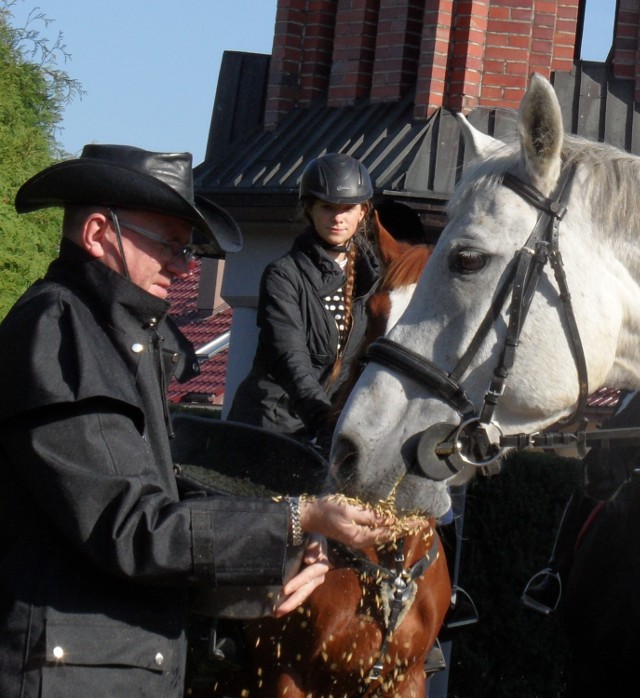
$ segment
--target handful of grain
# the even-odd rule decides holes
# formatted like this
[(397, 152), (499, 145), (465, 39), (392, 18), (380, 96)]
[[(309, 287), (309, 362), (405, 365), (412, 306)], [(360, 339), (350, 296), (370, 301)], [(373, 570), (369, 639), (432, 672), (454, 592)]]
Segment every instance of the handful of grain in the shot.
[(396, 509), (393, 494), (385, 500), (380, 500), (375, 504), (364, 502), (358, 498), (348, 497), (342, 494), (334, 494), (329, 497), (335, 501), (341, 503), (349, 504), (373, 511), (376, 514), (387, 519), (393, 519), (392, 531), (395, 538), (400, 538), (405, 536), (409, 533), (416, 533), (422, 530), (429, 536), (431, 535), (432, 523), (431, 519), (425, 517), (416, 511), (403, 514), (398, 514)]
[[(420, 514), (417, 511), (399, 515), (396, 509), (393, 494), (385, 500), (380, 500), (375, 505), (353, 497), (349, 497), (343, 494), (337, 493), (326, 496), (328, 500), (341, 504), (348, 504), (371, 511), (382, 518), (394, 520), (391, 528), (394, 539), (398, 539), (410, 534), (421, 532), (425, 533), (425, 541), (433, 535), (433, 520)], [(274, 497), (275, 501), (280, 501), (283, 497)], [(306, 499), (314, 499), (309, 496), (305, 496)]]

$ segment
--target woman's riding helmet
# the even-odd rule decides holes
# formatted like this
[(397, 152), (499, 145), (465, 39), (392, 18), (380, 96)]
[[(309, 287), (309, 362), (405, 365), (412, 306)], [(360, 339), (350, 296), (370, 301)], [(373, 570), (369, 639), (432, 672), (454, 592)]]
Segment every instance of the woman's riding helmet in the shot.
[(366, 168), (356, 159), (345, 154), (329, 153), (310, 161), (304, 169), (300, 183), (299, 198), (303, 199), (313, 197), (334, 204), (353, 204), (364, 203), (373, 197), (373, 188), (370, 176)]

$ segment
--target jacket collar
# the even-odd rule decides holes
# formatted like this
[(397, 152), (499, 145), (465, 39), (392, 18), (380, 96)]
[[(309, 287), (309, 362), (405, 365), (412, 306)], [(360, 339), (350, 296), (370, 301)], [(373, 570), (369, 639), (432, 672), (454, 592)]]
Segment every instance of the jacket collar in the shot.
[[(309, 278), (321, 297), (341, 286), (345, 280), (345, 274), (321, 246), (316, 235), (310, 227), (296, 239), (291, 252), (293, 258), (302, 272)], [(355, 243), (358, 247), (358, 256), (356, 262), (356, 284), (355, 293), (356, 297), (367, 295), (379, 279), (380, 273), (380, 265), (371, 247), (365, 241), (364, 245), (356, 238)]]
[(47, 273), (47, 278), (73, 288), (80, 296), (89, 297), (93, 303), (98, 303), (100, 307), (112, 313), (123, 310), (144, 326), (156, 324), (167, 315), (170, 305), (167, 301), (160, 299), (145, 291), (123, 276), (108, 267), (68, 239), (62, 238), (58, 258), (52, 262)]

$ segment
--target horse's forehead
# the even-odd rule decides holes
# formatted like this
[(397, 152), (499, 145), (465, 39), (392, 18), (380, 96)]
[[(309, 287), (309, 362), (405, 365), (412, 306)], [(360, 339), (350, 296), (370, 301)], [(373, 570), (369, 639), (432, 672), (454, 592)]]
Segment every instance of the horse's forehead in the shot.
[(464, 195), (457, 198), (448, 211), (449, 221), (441, 236), (444, 242), (452, 242), (461, 237), (471, 240), (484, 241), (488, 246), (509, 254), (512, 247), (520, 247), (528, 236), (522, 234), (534, 225), (538, 212), (519, 196), (505, 187), (495, 184), (486, 184), (475, 187), (469, 187)]
[(500, 185), (499, 181), (494, 178), (481, 177), (465, 184), (453, 198), (448, 210), (449, 215), (453, 218), (464, 216), (483, 214), (500, 215), (509, 213), (510, 193), (507, 188)]

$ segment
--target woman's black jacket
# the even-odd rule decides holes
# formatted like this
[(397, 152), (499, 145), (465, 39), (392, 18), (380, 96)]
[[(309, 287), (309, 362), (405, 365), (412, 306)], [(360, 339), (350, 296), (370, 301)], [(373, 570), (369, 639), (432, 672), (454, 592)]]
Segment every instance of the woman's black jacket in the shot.
[(228, 418), (304, 438), (313, 438), (323, 425), (331, 406), (331, 400), (343, 382), (363, 340), (367, 325), (366, 301), (375, 289), (379, 276), (379, 263), (371, 247), (359, 234), (356, 238), (358, 247), (351, 327), (343, 352), (341, 374), (329, 387), (327, 382), (337, 357), (338, 333), (334, 317), (324, 306), (323, 298), (343, 285), (346, 279), (343, 271), (327, 254), (313, 230), (308, 230), (295, 240), (290, 252), (267, 266), (261, 280), (257, 321), (260, 330), (258, 344), (251, 371), (237, 389)]

